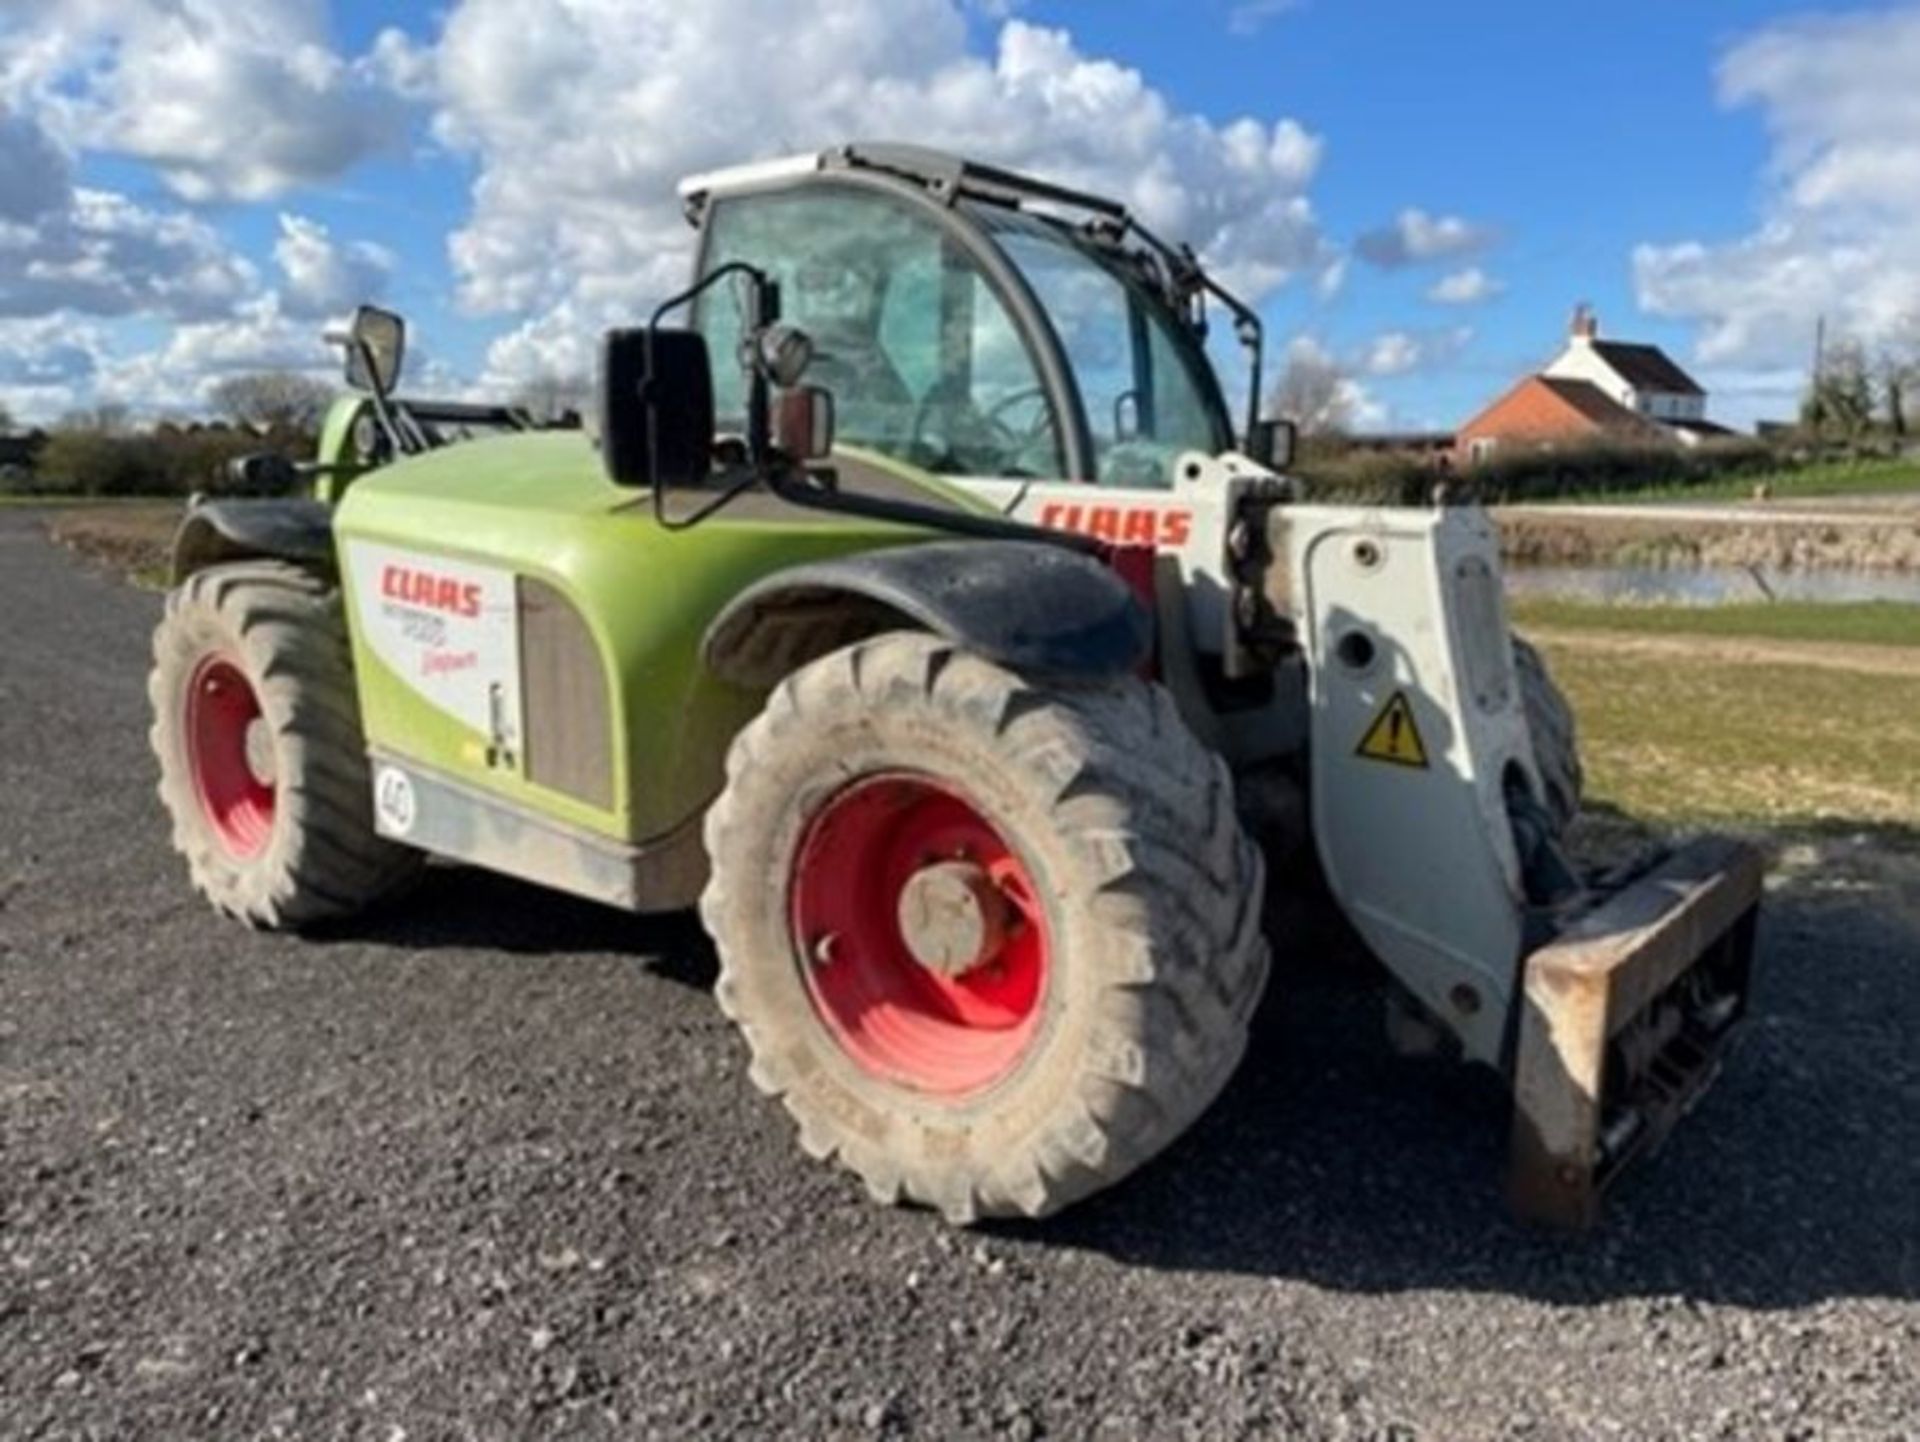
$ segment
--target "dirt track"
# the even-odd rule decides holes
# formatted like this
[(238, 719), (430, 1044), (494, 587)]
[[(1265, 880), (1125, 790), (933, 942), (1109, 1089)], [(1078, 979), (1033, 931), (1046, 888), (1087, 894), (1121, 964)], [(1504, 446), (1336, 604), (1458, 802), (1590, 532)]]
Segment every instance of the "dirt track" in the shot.
[(1527, 633), (1535, 639), (1641, 656), (1670, 658), (1677, 662), (1706, 655), (1715, 662), (1815, 668), (1885, 675), (1920, 676), (1920, 647), (1719, 636), (1649, 634), (1644, 632), (1528, 625)]
[(158, 599), (77, 567), (18, 512), (0, 519), (0, 1267), (0, 1437), (488, 1437), (686, 1435), (1549, 1437), (1914, 1437), (1920, 1426), (1920, 920), (1892, 903), (1917, 869), (1878, 838), (1817, 844), (1783, 873), (1765, 937), (1758, 1021), (1718, 1090), (1585, 1246), (1522, 1233), (1498, 1209), (1501, 1094), (1482, 1077), (1387, 1056), (1368, 995), (1331, 965), (1283, 975), (1254, 1054), (1221, 1104), (1182, 1146), (1119, 1192), (1048, 1225), (957, 1236), (923, 1214), (875, 1212), (846, 1180), (805, 1161), (742, 1075), (742, 1052), (704, 993), (712, 961), (690, 921), (636, 921), (476, 874), (444, 871), (402, 910), (321, 942), (256, 935), (219, 923), (187, 892), (152, 798), (143, 732), (146, 637)]

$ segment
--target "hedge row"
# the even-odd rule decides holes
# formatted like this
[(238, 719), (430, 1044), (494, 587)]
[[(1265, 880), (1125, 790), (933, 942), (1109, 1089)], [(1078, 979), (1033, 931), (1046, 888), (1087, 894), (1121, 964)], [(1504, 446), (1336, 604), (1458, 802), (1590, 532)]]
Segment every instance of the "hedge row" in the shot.
[(267, 439), (244, 431), (158, 431), (141, 434), (121, 434), (72, 428), (51, 434), (30, 467), (0, 468), (0, 494), (32, 495), (135, 496), (184, 496), (197, 492), (217, 494), (235, 489), (227, 474), (227, 463), (240, 456), (271, 449), (297, 459), (311, 455), (311, 442), (294, 435)]
[[(1351, 450), (1339, 455), (1310, 450), (1294, 468), (1313, 498), (1365, 504), (1425, 505), (1443, 479), (1457, 496), (1492, 503), (1622, 492), (1660, 486), (1682, 486), (1775, 472), (1808, 459), (1751, 439), (1714, 440), (1693, 448), (1599, 444), (1551, 449), (1509, 449), (1468, 467), (1442, 471), (1427, 457)], [(0, 494), (72, 494), (99, 496), (217, 494), (234, 489), (225, 469), (232, 458), (270, 448), (297, 460), (311, 455), (311, 439), (290, 434), (265, 438), (243, 431), (157, 431), (139, 435), (73, 429), (52, 434), (31, 469), (0, 468)]]
[(1314, 498), (1367, 504), (1416, 505), (1429, 503), (1436, 483), (1445, 481), (1455, 495), (1489, 504), (1630, 491), (1661, 486), (1683, 486), (1775, 472), (1794, 463), (1791, 457), (1759, 440), (1729, 437), (1685, 449), (1667, 445), (1593, 444), (1555, 448), (1512, 448), (1469, 466), (1446, 470), (1438, 469), (1430, 458), (1388, 453), (1351, 451), (1343, 455), (1306, 458), (1297, 469)]

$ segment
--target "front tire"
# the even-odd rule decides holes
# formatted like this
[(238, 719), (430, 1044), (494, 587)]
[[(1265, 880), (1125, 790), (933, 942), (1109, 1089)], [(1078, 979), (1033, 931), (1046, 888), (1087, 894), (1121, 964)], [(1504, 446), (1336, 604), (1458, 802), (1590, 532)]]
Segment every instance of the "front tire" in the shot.
[(209, 567), (171, 592), (155, 636), (149, 691), (154, 716), (150, 738), (160, 769), (159, 795), (173, 821), (173, 845), (187, 860), (193, 884), (218, 910), (258, 927), (294, 929), (354, 914), (413, 879), (424, 861), (420, 853), (379, 838), (373, 825), (369, 771), (363, 744), (345, 627), (337, 591), (309, 573), (276, 561), (250, 561)]
[(793, 1114), (804, 1150), (854, 1170), (877, 1200), (932, 1205), (955, 1223), (991, 1216), (1043, 1216), (1118, 1181), (1173, 1141), (1213, 1100), (1239, 1062), (1269, 963), (1259, 924), (1263, 865), (1237, 823), (1227, 768), (1186, 730), (1165, 690), (1133, 679), (1051, 686), (1005, 670), (930, 634), (892, 633), (861, 642), (806, 666), (780, 685), (729, 752), (726, 787), (706, 818), (712, 877), (700, 907), (720, 953), (719, 1001), (750, 1047), (752, 1080)]

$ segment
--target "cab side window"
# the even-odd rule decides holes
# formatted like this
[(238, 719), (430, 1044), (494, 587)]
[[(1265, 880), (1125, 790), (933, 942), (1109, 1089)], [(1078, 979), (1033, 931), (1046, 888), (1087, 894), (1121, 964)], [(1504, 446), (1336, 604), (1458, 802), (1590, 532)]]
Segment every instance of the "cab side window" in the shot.
[[(1056, 422), (1032, 359), (985, 275), (931, 220), (890, 199), (848, 187), (718, 200), (708, 220), (707, 266), (742, 260), (767, 272), (781, 287), (782, 318), (807, 332), (815, 347), (806, 382), (833, 392), (839, 438), (945, 475), (1059, 475), (1063, 469)], [(745, 310), (724, 285), (701, 299), (696, 318), (712, 357), (717, 412), (724, 423), (745, 416), (745, 381), (737, 362)]]

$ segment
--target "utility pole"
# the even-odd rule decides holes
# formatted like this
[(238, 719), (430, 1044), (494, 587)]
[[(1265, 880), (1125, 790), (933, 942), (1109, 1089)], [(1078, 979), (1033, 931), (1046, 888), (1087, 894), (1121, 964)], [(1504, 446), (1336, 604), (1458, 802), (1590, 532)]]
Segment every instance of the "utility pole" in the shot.
[(1815, 433), (1816, 439), (1824, 439), (1826, 412), (1825, 396), (1823, 390), (1824, 353), (1826, 322), (1823, 313), (1817, 316), (1809, 395), (1809, 411)]

